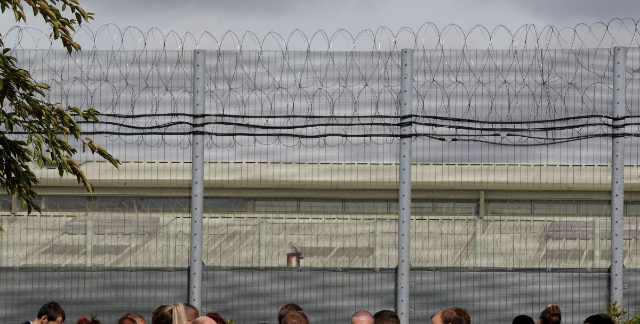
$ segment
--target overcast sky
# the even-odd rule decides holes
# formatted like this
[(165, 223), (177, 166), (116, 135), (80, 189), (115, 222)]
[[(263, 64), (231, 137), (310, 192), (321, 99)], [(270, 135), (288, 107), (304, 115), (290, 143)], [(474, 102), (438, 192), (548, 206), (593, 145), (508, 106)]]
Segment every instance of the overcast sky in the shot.
[(490, 0), (446, 0), (436, 1), (414, 0), (333, 0), (311, 1), (271, 0), (199, 1), (166, 1), (114, 0), (86, 2), (86, 7), (96, 13), (96, 24), (114, 23), (120, 26), (136, 26), (142, 29), (156, 27), (162, 30), (175, 30), (181, 33), (188, 31), (199, 34), (206, 31), (218, 34), (231, 30), (241, 33), (248, 30), (260, 35), (272, 30), (286, 35), (297, 28), (308, 34), (320, 29), (332, 32), (341, 28), (354, 32), (386, 26), (396, 30), (401, 27), (419, 28), (425, 22), (432, 22), (441, 27), (451, 23), (461, 25), (465, 30), (479, 23), (491, 29), (499, 23), (512, 28), (525, 24), (571, 26), (583, 22), (609, 21), (613, 18), (624, 18), (632, 14), (640, 14), (640, 1), (632, 0), (617, 1), (589, 0), (510, 0), (506, 1)]
[[(120, 27), (134, 26), (144, 31), (157, 28), (165, 34), (172, 30), (181, 35), (187, 32), (197, 35), (207, 32), (218, 38), (229, 30), (241, 35), (247, 31), (251, 31), (261, 38), (272, 30), (286, 36), (298, 28), (308, 35), (322, 29), (330, 35), (341, 28), (355, 34), (365, 29), (376, 30), (383, 25), (395, 31), (405, 26), (417, 31), (425, 23), (431, 22), (441, 29), (450, 24), (457, 24), (467, 31), (479, 23), (492, 31), (497, 25), (504, 25), (513, 31), (524, 24), (534, 24), (540, 29), (548, 25), (560, 27), (574, 26), (581, 23), (607, 22), (615, 18), (640, 18), (640, 1), (634, 0), (448, 0), (435, 1), (415, 0), (333, 0), (311, 1), (273, 0), (195, 1), (155, 0), (112, 0), (108, 1), (81, 1), (86, 10), (97, 13), (90, 26), (93, 31), (105, 24), (112, 23)], [(10, 15), (0, 21), (0, 31), (5, 31), (14, 24)], [(31, 18), (28, 25), (43, 28), (42, 24)]]

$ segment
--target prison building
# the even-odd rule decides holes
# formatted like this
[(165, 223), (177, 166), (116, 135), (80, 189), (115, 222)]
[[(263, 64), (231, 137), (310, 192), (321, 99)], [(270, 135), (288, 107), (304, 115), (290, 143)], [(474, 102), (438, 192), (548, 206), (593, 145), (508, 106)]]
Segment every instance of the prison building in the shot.
[[(415, 267), (587, 268), (607, 268), (610, 260), (611, 167), (603, 165), (413, 164), (412, 171), (411, 263)], [(303, 251), (302, 267), (369, 268), (393, 268), (397, 262), (398, 165), (367, 163), (271, 163), (205, 162), (204, 235), (204, 263), (208, 266), (241, 267), (284, 267), (293, 243)], [(15, 197), (0, 196), (0, 222), (6, 232), (0, 234), (0, 266), (29, 267), (188, 267), (190, 219), (191, 164), (180, 162), (124, 162), (118, 170), (103, 162), (86, 162), (81, 166), (96, 190), (90, 194), (72, 177), (59, 177), (55, 168), (39, 169), (38, 203), (43, 212), (28, 214)], [(624, 249), (625, 267), (638, 267), (638, 216), (640, 212), (640, 166), (626, 166), (625, 171)]]

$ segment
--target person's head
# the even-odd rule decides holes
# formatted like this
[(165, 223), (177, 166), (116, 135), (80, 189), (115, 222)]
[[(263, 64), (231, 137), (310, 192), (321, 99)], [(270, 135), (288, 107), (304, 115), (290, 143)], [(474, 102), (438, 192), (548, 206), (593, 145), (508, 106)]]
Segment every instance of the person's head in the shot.
[(76, 324), (101, 324), (101, 322), (100, 321), (96, 319), (96, 317), (92, 315), (90, 319), (86, 317), (80, 317), (77, 322)]
[(122, 317), (118, 320), (117, 324), (137, 324), (137, 323), (133, 318), (129, 317)]
[(199, 316), (199, 312), (197, 308), (194, 306), (186, 303), (185, 302), (184, 307), (186, 314), (187, 322), (188, 324), (192, 324), (195, 319)]
[(462, 324), (471, 324), (471, 318), (469, 313), (464, 309), (460, 307), (454, 306), (455, 307), (451, 307), (450, 309), (455, 312), (457, 316), (459, 316), (462, 322)]
[(61, 306), (57, 303), (52, 301), (41, 306), (37, 314), (36, 320), (34, 322), (38, 324), (62, 324), (65, 320), (65, 313)]
[(283, 322), (284, 317), (290, 312), (299, 311), (303, 311), (303, 309), (298, 305), (294, 303), (284, 304), (279, 310), (278, 315), (278, 324), (282, 324)]
[(560, 324), (561, 322), (561, 313), (560, 309), (558, 305), (551, 304), (546, 308), (544, 309), (540, 315), (538, 323), (541, 324)]
[(217, 312), (212, 313), (210, 312), (205, 315), (210, 318), (219, 324), (225, 324), (226, 322), (226, 321), (222, 316), (222, 315)]
[[(217, 322), (213, 319), (208, 316), (199, 316), (201, 317), (197, 317), (193, 322), (195, 324), (217, 324)], [(224, 324), (223, 322), (222, 324)]]
[(585, 319), (584, 324), (614, 324), (614, 322), (612, 318), (608, 315), (604, 313), (598, 313), (593, 315), (592, 315)]
[(535, 324), (533, 318), (527, 315), (518, 315), (512, 320), (512, 324)]
[(395, 312), (390, 310), (383, 310), (376, 312), (373, 316), (373, 323), (376, 324), (400, 324), (400, 322), (399, 318)]
[(156, 308), (152, 313), (152, 324), (187, 324), (186, 314), (185, 310), (184, 305), (180, 303), (178, 303), (171, 305), (162, 305)]
[(285, 324), (310, 324), (308, 317), (303, 311), (292, 311), (287, 314), (284, 318), (282, 323)]
[(129, 312), (122, 317), (127, 317), (132, 319), (135, 320), (136, 324), (145, 324), (145, 318), (142, 316), (138, 314), (133, 312)]
[(463, 320), (461, 316), (454, 310), (450, 308), (439, 311), (431, 317), (432, 324), (463, 324)]
[(352, 315), (351, 320), (351, 324), (373, 324), (373, 317), (371, 313), (365, 310), (359, 310)]

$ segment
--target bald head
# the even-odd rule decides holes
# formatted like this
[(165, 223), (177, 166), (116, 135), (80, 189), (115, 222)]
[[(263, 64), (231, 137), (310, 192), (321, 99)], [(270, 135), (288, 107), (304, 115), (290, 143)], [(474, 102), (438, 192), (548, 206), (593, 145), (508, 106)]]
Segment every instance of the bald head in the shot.
[(352, 315), (351, 320), (351, 324), (373, 324), (373, 317), (371, 313), (365, 310), (360, 310), (358, 311)]
[(218, 324), (213, 319), (207, 316), (199, 316), (201, 317), (197, 317), (193, 322), (193, 324)]

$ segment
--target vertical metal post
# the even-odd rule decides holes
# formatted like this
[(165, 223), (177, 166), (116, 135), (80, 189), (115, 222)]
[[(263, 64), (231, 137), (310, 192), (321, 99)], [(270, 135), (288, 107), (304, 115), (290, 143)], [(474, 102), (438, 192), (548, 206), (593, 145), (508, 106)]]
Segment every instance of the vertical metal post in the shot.
[(379, 268), (382, 263), (381, 256), (382, 249), (383, 235), (382, 228), (383, 224), (381, 219), (376, 218), (374, 221), (375, 232), (374, 233), (374, 268)]
[(480, 190), (479, 201), (478, 214), (475, 220), (475, 266), (477, 267), (481, 266), (482, 256), (482, 245), (483, 223), (483, 219), (485, 215), (485, 192)]
[(8, 245), (9, 241), (8, 237), (9, 233), (8, 234), (9, 229), (4, 227), (4, 226), (6, 222), (3, 221), (3, 217), (0, 217), (0, 224), (4, 228), (4, 232), (0, 232), (0, 266), (5, 266), (9, 265), (8, 259), (9, 257), (8, 249), (9, 247)]
[(266, 240), (267, 225), (266, 220), (262, 218), (260, 218), (259, 223), (259, 251), (260, 267), (266, 267), (267, 265), (267, 238)]
[(85, 261), (86, 267), (91, 267), (92, 265), (92, 257), (93, 253), (92, 251), (94, 234), (93, 233), (94, 224), (93, 220), (88, 217), (90, 216), (86, 216), (85, 227)]
[(613, 128), (612, 149), (613, 153), (612, 162), (612, 180), (611, 185), (612, 189), (611, 212), (611, 239), (610, 302), (616, 302), (622, 308), (623, 302), (623, 223), (624, 199), (624, 126), (623, 128), (626, 103), (625, 97), (626, 91), (626, 67), (627, 47), (614, 47), (613, 86)]
[(412, 113), (413, 68), (412, 70), (413, 49), (401, 49), (401, 76), (400, 113), (401, 117), (399, 163), (399, 209), (398, 232), (398, 259), (396, 308), (401, 324), (409, 324), (410, 268), (410, 228), (411, 206), (411, 160), (412, 132), (411, 117), (408, 116)]
[(594, 220), (594, 254), (593, 268), (598, 268), (600, 267), (601, 259), (601, 223), (599, 217)]
[(193, 101), (192, 105), (193, 119), (192, 150), (192, 174), (191, 203), (190, 207), (191, 215), (190, 248), (189, 261), (190, 259), (189, 272), (189, 303), (195, 306), (196, 308), (201, 309), (202, 284), (202, 269), (203, 261), (202, 257), (203, 237), (203, 204), (204, 182), (204, 127), (202, 124), (204, 120), (205, 92), (205, 52), (202, 50), (195, 50), (193, 62)]
[(16, 215), (20, 210), (20, 202), (17, 194), (13, 194), (11, 198), (12, 203), (11, 204), (11, 213), (12, 215)]
[(177, 242), (176, 237), (177, 231), (176, 227), (178, 223), (174, 224), (173, 219), (172, 219), (167, 222), (168, 238), (168, 245), (167, 254), (168, 252), (167, 258), (169, 267), (176, 267), (176, 244)]

